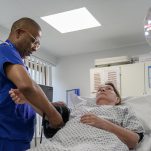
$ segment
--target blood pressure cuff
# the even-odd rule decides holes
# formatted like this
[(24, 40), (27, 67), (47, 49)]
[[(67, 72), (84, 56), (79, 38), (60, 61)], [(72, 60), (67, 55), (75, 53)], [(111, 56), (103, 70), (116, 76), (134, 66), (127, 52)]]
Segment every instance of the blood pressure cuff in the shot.
[[(45, 115), (43, 115), (42, 126), (43, 124), (43, 131), (46, 138), (50, 138), (53, 137), (60, 128), (54, 128), (50, 127), (49, 122), (49, 121), (45, 119)], [(63, 119), (64, 123), (66, 123), (69, 119), (70, 113), (70, 109), (66, 106), (54, 106), (56, 109), (61, 115)]]

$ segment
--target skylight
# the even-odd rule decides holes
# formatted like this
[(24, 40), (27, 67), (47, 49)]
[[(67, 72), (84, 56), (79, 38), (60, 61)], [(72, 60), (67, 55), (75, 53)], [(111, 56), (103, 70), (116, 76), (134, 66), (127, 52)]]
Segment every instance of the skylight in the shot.
[(41, 19), (42, 19), (57, 30), (62, 33), (72, 32), (75, 31), (91, 28), (101, 26), (101, 25), (93, 16), (87, 9), (88, 8), (82, 7), (84, 8), (75, 9), (73, 10), (60, 13), (47, 16), (41, 17)]

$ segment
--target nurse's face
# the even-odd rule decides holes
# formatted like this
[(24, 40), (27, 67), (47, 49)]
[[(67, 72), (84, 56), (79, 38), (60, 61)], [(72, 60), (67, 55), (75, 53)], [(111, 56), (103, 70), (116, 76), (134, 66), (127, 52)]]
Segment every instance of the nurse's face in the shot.
[(41, 31), (39, 31), (34, 28), (24, 29), (21, 28), (16, 30), (19, 30), (17, 31), (19, 36), (16, 43), (15, 44), (22, 58), (26, 58), (24, 57), (29, 56), (38, 49), (39, 49), (40, 45), (40, 43)]

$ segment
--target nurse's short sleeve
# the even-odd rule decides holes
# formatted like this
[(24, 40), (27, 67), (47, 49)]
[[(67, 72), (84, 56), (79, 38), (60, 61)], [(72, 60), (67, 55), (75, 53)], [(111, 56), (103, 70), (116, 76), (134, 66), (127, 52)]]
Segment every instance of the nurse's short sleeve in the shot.
[(0, 58), (0, 72), (3, 76), (7, 76), (5, 75), (4, 64), (7, 63), (15, 64), (19, 64), (23, 65), (23, 64), (22, 60), (21, 60), (15, 56), (13, 57), (15, 58), (5, 57), (4, 56)]

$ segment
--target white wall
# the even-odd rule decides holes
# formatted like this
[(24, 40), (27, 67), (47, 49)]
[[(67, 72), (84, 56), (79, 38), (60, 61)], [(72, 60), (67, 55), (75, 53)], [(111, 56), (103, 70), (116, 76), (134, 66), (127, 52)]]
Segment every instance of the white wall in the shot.
[(123, 48), (114, 49), (109, 51), (109, 50), (94, 53), (84, 54), (83, 54), (75, 56), (62, 57), (62, 58), (58, 60), (58, 63), (55, 69), (53, 69), (53, 80), (54, 96), (54, 100), (57, 101), (61, 100), (62, 101), (66, 100), (66, 90), (72, 89), (75, 88), (80, 88), (81, 94), (81, 96), (89, 96), (90, 94), (90, 68), (94, 68), (94, 60), (96, 59), (110, 57), (123, 56), (127, 56), (132, 57), (147, 53), (151, 51), (151, 47), (148, 46), (148, 44), (140, 44), (140, 45)]
[(6, 28), (0, 25), (0, 40), (5, 41), (9, 34), (9, 30)]

